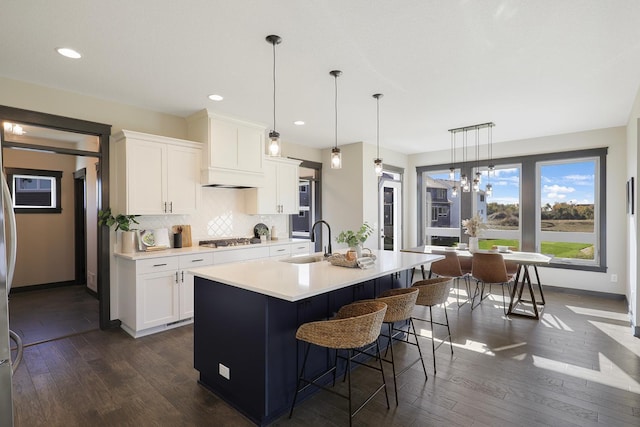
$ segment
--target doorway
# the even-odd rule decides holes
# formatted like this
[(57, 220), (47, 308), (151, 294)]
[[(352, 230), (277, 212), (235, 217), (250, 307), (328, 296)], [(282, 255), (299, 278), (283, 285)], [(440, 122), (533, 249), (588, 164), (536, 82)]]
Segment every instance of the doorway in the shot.
[(379, 248), (383, 250), (398, 251), (402, 248), (402, 189), (401, 174), (395, 173), (385, 172), (380, 180), (379, 189), (379, 222), (380, 226), (379, 233)]
[[(2, 148), (16, 148), (40, 151), (45, 150), (53, 153), (84, 157), (95, 157), (100, 166), (96, 173), (96, 210), (109, 205), (109, 196), (108, 185), (103, 188), (102, 182), (109, 183), (109, 136), (111, 132), (111, 126), (103, 124), (32, 111), (24, 110), (6, 106), (0, 106), (0, 119), (4, 122), (13, 122), (53, 130), (69, 132), (73, 134), (96, 136), (99, 145), (95, 151), (88, 151), (81, 148), (70, 148), (53, 142), (47, 145), (35, 146), (31, 144), (22, 142), (10, 142), (6, 141), (3, 133)], [(105, 329), (119, 326), (119, 321), (110, 319), (110, 303), (111, 295), (110, 291), (109, 244), (109, 228), (100, 226), (96, 231), (96, 239), (95, 250), (97, 255), (96, 284), (98, 298), (99, 324), (101, 329)]]
[(89, 285), (87, 278), (87, 218), (86, 167), (74, 172), (74, 240), (75, 254), (74, 258), (75, 270), (75, 285)]

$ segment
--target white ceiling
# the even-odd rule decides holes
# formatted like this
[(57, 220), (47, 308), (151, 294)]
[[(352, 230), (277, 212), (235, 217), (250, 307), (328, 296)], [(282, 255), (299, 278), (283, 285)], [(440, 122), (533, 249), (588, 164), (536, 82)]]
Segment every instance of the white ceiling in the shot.
[[(495, 121), (494, 142), (625, 125), (640, 84), (640, 2), (634, 0), (438, 1), (416, 0), (191, 0), (185, 1), (121, 0), (99, 1), (67, 0), (0, 0), (3, 22), (0, 28), (0, 75), (184, 117), (204, 108), (272, 126), (272, 47), (264, 40), (268, 34), (279, 34), (284, 40), (277, 48), (277, 128), (284, 140), (325, 149), (334, 143), (334, 82), (328, 71), (339, 68), (344, 74), (338, 80), (339, 102), (339, 144), (360, 141), (376, 143), (376, 106), (371, 94), (382, 92), (380, 145), (406, 154), (449, 148), (449, 128)], [(81, 60), (68, 60), (54, 52), (55, 47), (72, 47), (84, 54)], [(213, 92), (226, 97), (218, 103), (206, 99)], [(306, 126), (293, 126), (293, 120), (305, 120)]]

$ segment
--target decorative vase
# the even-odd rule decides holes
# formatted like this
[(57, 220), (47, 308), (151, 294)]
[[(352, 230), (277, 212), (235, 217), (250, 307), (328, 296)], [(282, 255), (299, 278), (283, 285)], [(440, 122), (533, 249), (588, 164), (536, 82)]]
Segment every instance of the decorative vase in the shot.
[(350, 247), (346, 254), (346, 259), (349, 260), (354, 260), (362, 257), (362, 244), (358, 244)]
[(131, 253), (135, 252), (135, 239), (136, 235), (134, 231), (124, 231), (120, 234), (121, 244), (121, 253)]
[(265, 235), (260, 235), (261, 244), (262, 243), (266, 243), (267, 241), (267, 236)]
[(469, 252), (473, 253), (479, 250), (478, 237), (469, 237), (469, 244), (468, 242), (469, 248)]

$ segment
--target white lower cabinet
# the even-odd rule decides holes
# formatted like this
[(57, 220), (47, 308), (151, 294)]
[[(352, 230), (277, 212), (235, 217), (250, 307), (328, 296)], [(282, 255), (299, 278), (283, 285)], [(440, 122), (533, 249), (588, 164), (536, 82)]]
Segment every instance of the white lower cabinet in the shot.
[(129, 260), (118, 258), (119, 305), (121, 325), (124, 330), (134, 337), (138, 337), (161, 331), (192, 322), (194, 302), (193, 297), (194, 277), (186, 271), (192, 268), (213, 264), (213, 253), (200, 253), (187, 255), (162, 257), (142, 260)]

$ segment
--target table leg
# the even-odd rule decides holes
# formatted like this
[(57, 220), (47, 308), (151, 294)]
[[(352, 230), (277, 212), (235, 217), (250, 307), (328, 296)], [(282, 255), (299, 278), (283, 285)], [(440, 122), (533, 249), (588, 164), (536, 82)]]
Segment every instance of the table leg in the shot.
[[(509, 306), (508, 315), (528, 317), (539, 319), (539, 315), (538, 304), (541, 304), (536, 301), (530, 274), (528, 269), (528, 265), (520, 264), (516, 276), (516, 280), (512, 294), (511, 302)], [(532, 303), (534, 314), (531, 315), (513, 311), (519, 303)], [(524, 290), (525, 285), (528, 287), (531, 299), (527, 300), (522, 299), (522, 295)], [(518, 281), (519, 277), (522, 268), (522, 280)], [(518, 294), (516, 300), (516, 293)], [(538, 282), (540, 287), (539, 280)]]

